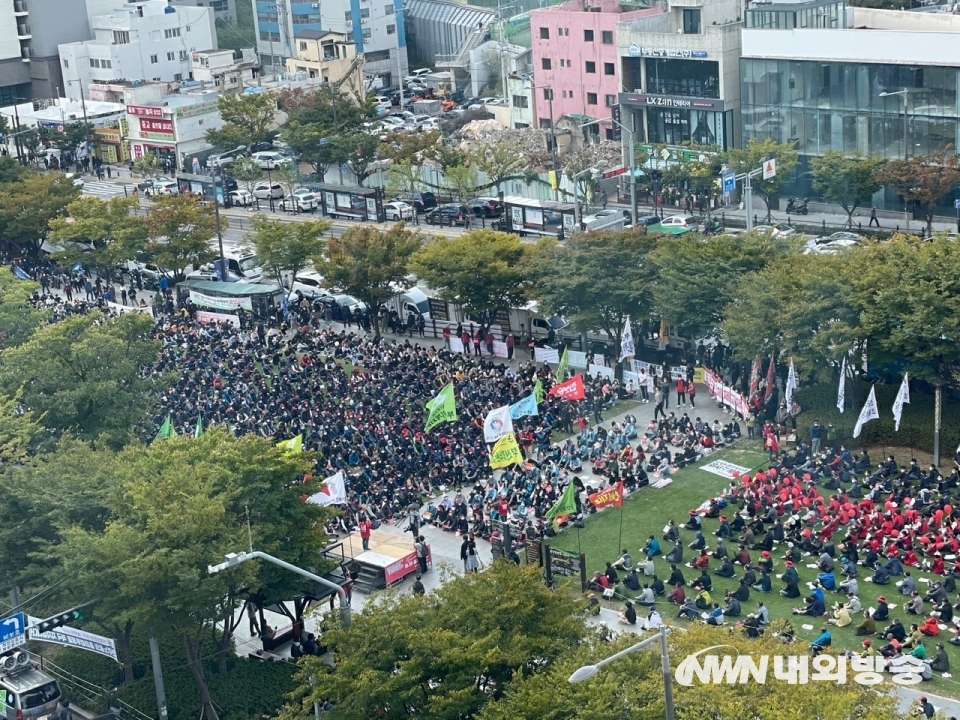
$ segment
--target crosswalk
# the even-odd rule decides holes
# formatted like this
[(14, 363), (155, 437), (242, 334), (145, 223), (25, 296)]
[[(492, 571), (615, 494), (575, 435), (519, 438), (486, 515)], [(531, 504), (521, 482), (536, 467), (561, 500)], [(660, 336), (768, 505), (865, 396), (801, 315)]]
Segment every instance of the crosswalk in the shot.
[(121, 197), (125, 195), (125, 185), (109, 181), (90, 181), (84, 183), (83, 190), (83, 194), (95, 196), (104, 198)]

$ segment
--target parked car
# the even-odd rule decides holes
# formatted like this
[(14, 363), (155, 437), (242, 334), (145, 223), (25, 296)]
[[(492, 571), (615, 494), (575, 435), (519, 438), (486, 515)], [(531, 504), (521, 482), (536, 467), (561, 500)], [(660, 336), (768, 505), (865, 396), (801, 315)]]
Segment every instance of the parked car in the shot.
[(775, 225), (762, 225), (755, 228), (756, 231), (762, 233), (768, 233), (778, 239), (782, 239), (797, 233), (796, 229), (784, 223), (779, 223)]
[(316, 208), (317, 204), (316, 197), (313, 191), (303, 188), (297, 188), (293, 193), (282, 200), (281, 205), (283, 209), (292, 211), (297, 210), (302, 212), (307, 211), (311, 211)]
[(373, 100), (374, 107), (383, 108), (388, 111), (392, 108), (393, 104), (392, 100), (389, 96), (383, 95), (376, 95)]
[(437, 206), (437, 201), (434, 193), (427, 191), (422, 192), (415, 192), (413, 196), (412, 203), (416, 208), (418, 212), (422, 213)]
[(448, 225), (452, 224), (465, 225), (467, 216), (470, 212), (465, 205), (453, 203), (447, 203), (439, 206), (428, 212), (425, 219), (428, 224), (433, 224)]
[(503, 212), (503, 206), (499, 198), (493, 197), (479, 197), (469, 201), (469, 206), (471, 210), (476, 217), (488, 217), (486, 218), (499, 217)]
[(617, 222), (621, 221), (625, 224), (629, 224), (631, 211), (618, 208), (601, 209), (592, 215), (587, 216), (582, 219), (582, 226), (587, 230), (597, 230), (611, 227), (615, 227)]
[(382, 118), (381, 123), (385, 129), (397, 129), (401, 127), (405, 124), (404, 118), (397, 115), (389, 115)]
[(847, 248), (852, 247), (860, 243), (862, 238), (858, 235), (854, 233), (845, 231), (840, 231), (827, 236), (819, 237), (807, 242), (805, 253), (808, 254), (814, 253), (819, 254), (832, 254)]
[(388, 202), (384, 206), (385, 217), (389, 220), (397, 221), (411, 219), (413, 216), (413, 207), (407, 203), (402, 201)]
[(324, 277), (314, 270), (309, 269), (300, 271), (294, 278), (290, 286), (290, 291), (312, 300), (324, 297), (328, 298), (332, 297), (323, 287)]
[[(207, 264), (186, 274), (186, 278), (190, 280), (200, 280), (214, 282), (221, 281), (213, 264)], [(226, 282), (237, 282), (243, 279), (238, 275), (232, 272), (228, 268), (227, 273)]]
[(314, 300), (314, 304), (317, 309), (323, 311), (327, 306), (331, 307), (332, 319), (341, 322), (352, 318), (355, 310), (359, 309), (361, 313), (365, 312), (368, 307), (364, 303), (349, 295), (343, 294), (332, 296), (327, 295), (319, 297)]
[(246, 207), (254, 204), (255, 198), (253, 194), (247, 190), (235, 190), (228, 193), (228, 195), (231, 205), (236, 206), (241, 206)]
[(275, 150), (271, 151), (265, 151), (254, 153), (251, 157), (263, 170), (272, 170), (277, 169), (283, 163), (288, 161), (288, 157), (279, 151)]
[(284, 198), (284, 191), (282, 185), (278, 183), (261, 182), (255, 185), (253, 193), (256, 198), (261, 199), (274, 199), (276, 200)]
[(691, 216), (682, 216), (678, 215), (665, 218), (660, 222), (659, 230), (667, 234), (680, 234), (692, 231), (697, 231), (699, 226), (695, 218)]
[(661, 221), (659, 216), (655, 215), (640, 216), (634, 225), (643, 227), (650, 231), (657, 230)]
[(251, 155), (258, 152), (270, 151), (276, 149), (274, 143), (266, 141), (252, 143), (247, 149), (247, 153)]
[(406, 84), (413, 82), (415, 82), (423, 76), (432, 72), (429, 68), (421, 68), (411, 72), (411, 74), (403, 78), (403, 82)]
[(235, 149), (227, 152), (208, 156), (206, 163), (208, 168), (221, 167), (226, 167), (233, 163), (238, 157), (242, 157), (246, 155), (247, 150), (246, 146), (240, 146)]
[(166, 177), (159, 177), (157, 178), (151, 178), (137, 185), (138, 189), (146, 196), (154, 196), (164, 194), (171, 195), (175, 195), (179, 194), (179, 187), (175, 181)]

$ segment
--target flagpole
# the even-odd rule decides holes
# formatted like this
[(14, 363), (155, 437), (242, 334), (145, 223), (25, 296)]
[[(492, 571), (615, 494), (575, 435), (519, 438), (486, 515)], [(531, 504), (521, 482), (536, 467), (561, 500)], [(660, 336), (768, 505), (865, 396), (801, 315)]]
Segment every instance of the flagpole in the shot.
[(622, 498), (621, 496), (620, 513), (619, 532), (618, 545), (616, 549), (615, 555), (618, 555), (623, 547), (622, 542), (623, 516), (623, 507)]

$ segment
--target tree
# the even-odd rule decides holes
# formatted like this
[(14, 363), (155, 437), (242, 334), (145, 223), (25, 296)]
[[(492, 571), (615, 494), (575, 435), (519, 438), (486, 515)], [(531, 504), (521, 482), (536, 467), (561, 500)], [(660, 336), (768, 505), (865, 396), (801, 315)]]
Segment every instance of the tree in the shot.
[(475, 193), (478, 181), (476, 169), (470, 164), (465, 163), (448, 168), (444, 176), (444, 187), (458, 202), (465, 203), (469, 197)]
[[(214, 208), (201, 202), (200, 198), (188, 194), (178, 195), (160, 195), (153, 200), (146, 221), (149, 237), (146, 252), (159, 267), (171, 272), (174, 278), (182, 278), (188, 265), (197, 267), (213, 260), (217, 255), (210, 242), (210, 238), (215, 236), (217, 229)], [(221, 217), (221, 226), (225, 220)]]
[(473, 166), (485, 174), (489, 183), (500, 193), (504, 182), (525, 176), (530, 166), (522, 148), (517, 142), (506, 140), (499, 142), (487, 142), (480, 145), (474, 150), (471, 156)]
[(724, 320), (723, 309), (734, 299), (742, 275), (762, 269), (776, 257), (799, 255), (798, 242), (776, 239), (768, 234), (749, 233), (732, 236), (695, 237), (691, 234), (662, 238), (649, 258), (656, 270), (657, 278), (653, 290), (654, 312), (668, 318), (670, 324), (691, 332), (683, 334), (696, 335), (717, 327)]
[(274, 121), (277, 107), (275, 97), (268, 93), (236, 93), (218, 96), (218, 109), (225, 124), (222, 127), (208, 130), (205, 134), (205, 139), (214, 146), (226, 149), (230, 149), (243, 145), (247, 146), (267, 139)]
[(472, 717), (487, 704), (501, 697), (509, 688), (575, 646), (588, 633), (568, 596), (545, 587), (536, 568), (520, 568), (504, 561), (496, 561), (488, 571), (456, 578), (424, 597), (395, 594), (356, 615), (350, 628), (333, 630), (324, 637), (337, 654), (335, 670), (313, 656), (301, 661), (294, 703), (282, 716), (290, 720), (312, 716), (314, 701), (330, 698), (336, 703), (336, 716), (342, 720), (366, 720), (377, 717), (389, 720), (416, 717), (450, 720)]
[(379, 154), (381, 158), (388, 159), (395, 162), (412, 161), (416, 165), (421, 164), (441, 141), (441, 137), (439, 131), (429, 131), (425, 132), (407, 134), (396, 132), (388, 132), (385, 140), (379, 145)]
[(76, 157), (80, 146), (85, 144), (91, 136), (93, 126), (87, 123), (75, 122), (64, 126), (63, 130), (52, 128), (41, 129), (41, 139), (47, 144), (56, 148), (63, 154), (68, 153)]
[[(285, 162), (278, 165), (276, 169), (272, 172), (272, 178), (281, 184), (285, 189), (285, 194), (288, 198), (293, 194), (294, 190), (298, 188), (302, 181), (302, 175), (299, 166), (296, 162)], [(294, 212), (298, 209), (295, 205)]]
[(327, 243), (321, 238), (330, 228), (330, 222), (326, 220), (313, 221), (300, 223), (285, 223), (257, 213), (253, 218), (253, 231), (245, 236), (245, 240), (252, 248), (265, 271), (274, 277), (280, 287), (286, 285), (283, 281), (285, 273), (294, 278), (305, 267), (310, 259), (321, 256)]
[(438, 291), (442, 299), (461, 305), (466, 312), (478, 315), (517, 306), (526, 299), (526, 287), (520, 264), (526, 250), (515, 235), (482, 229), (468, 232), (454, 238), (436, 237), (411, 258), (411, 269), (423, 280)]
[(370, 309), (376, 338), (380, 337), (379, 316), (378, 309), (396, 292), (396, 288), (405, 282), (411, 256), (422, 247), (423, 237), (417, 232), (410, 232), (402, 222), (385, 231), (366, 225), (353, 226), (329, 242), (325, 258), (315, 260), (315, 265), (328, 281), (365, 302)]
[(152, 384), (139, 376), (142, 364), (156, 361), (160, 344), (150, 338), (153, 319), (137, 312), (106, 321), (98, 312), (84, 315), (71, 316), (60, 322), (40, 328), (22, 345), (6, 350), (0, 358), (0, 383), (10, 397), (20, 390), (23, 403), (35, 413), (45, 427), (58, 432), (70, 431), (89, 441), (104, 436), (111, 442), (121, 442), (128, 437), (131, 430), (145, 415), (152, 402)]
[(782, 183), (790, 174), (797, 163), (798, 157), (793, 142), (779, 143), (770, 138), (766, 138), (762, 141), (753, 138), (749, 140), (746, 148), (731, 148), (723, 158), (731, 171), (739, 174), (754, 171), (761, 167), (764, 161), (770, 159), (776, 159), (776, 176), (766, 180), (759, 176), (752, 179), (752, 188), (764, 201), (767, 207), (767, 219), (771, 217), (770, 203), (773, 196), (778, 194)]
[(236, 159), (230, 167), (230, 173), (238, 183), (242, 183), (245, 189), (252, 194), (255, 185), (263, 176), (263, 170), (257, 162), (248, 156), (244, 156)]
[(391, 197), (398, 196), (405, 197), (412, 201), (417, 186), (421, 178), (421, 166), (414, 164), (413, 160), (394, 161), (387, 173), (386, 193)]
[(68, 205), (80, 197), (80, 189), (60, 172), (40, 173), (31, 172), (18, 182), (8, 185), (0, 195), (0, 237), (15, 243), (32, 255), (39, 254), (41, 246), (48, 236), (50, 222), (55, 218), (65, 216)]
[[(105, 201), (95, 197), (83, 197), (67, 205), (67, 217), (55, 217), (50, 223), (50, 238), (55, 241), (67, 241), (64, 252), (56, 254), (59, 259), (66, 264), (72, 265), (77, 262), (106, 269), (110, 269), (125, 261), (135, 257), (143, 250), (147, 239), (147, 228), (142, 218), (131, 213), (140, 206), (136, 198), (117, 197)], [(92, 254), (76, 243), (94, 246)]]
[[(0, 155), (0, 185), (18, 182), (29, 173), (28, 171), (12, 157), (8, 155)], [(1, 116), (4, 123), (6, 120), (6, 116)], [(0, 127), (4, 124), (0, 122)]]
[(334, 145), (340, 148), (338, 154), (354, 174), (358, 184), (362, 185), (364, 180), (370, 175), (369, 166), (377, 157), (377, 153), (380, 142), (378, 137), (365, 132), (358, 131), (347, 134), (339, 135), (334, 141)]
[(880, 173), (879, 180), (885, 184), (890, 185), (908, 206), (916, 205), (922, 212), (927, 224), (926, 231), (928, 235), (932, 234), (932, 225), (936, 202), (950, 191), (960, 179), (960, 158), (952, 145), (947, 145), (944, 149), (925, 155), (917, 155), (905, 160), (890, 160)]
[(636, 320), (648, 317), (651, 310), (651, 284), (654, 270), (647, 258), (657, 244), (657, 239), (640, 231), (604, 232), (575, 235), (562, 244), (549, 239), (542, 240), (526, 264), (526, 271), (535, 295), (545, 312), (565, 316), (581, 333), (592, 328), (606, 333), (615, 347), (619, 348), (623, 328), (627, 315)]
[(131, 171), (133, 175), (140, 177), (149, 178), (159, 176), (162, 171), (162, 163), (159, 158), (155, 153), (147, 153), (134, 160)]
[(872, 197), (882, 186), (878, 178), (886, 163), (884, 158), (877, 156), (862, 157), (858, 154), (849, 157), (840, 151), (828, 151), (821, 157), (814, 157), (811, 161), (811, 168), (813, 175), (813, 189), (818, 192), (823, 200), (840, 205), (848, 215), (848, 226), (852, 228), (852, 216), (859, 206), (870, 201)]
[(7, 267), (0, 271), (0, 349), (19, 345), (27, 341), (41, 324), (47, 320), (49, 313), (36, 309), (31, 301), (32, 294), (41, 288), (37, 282), (19, 280)]

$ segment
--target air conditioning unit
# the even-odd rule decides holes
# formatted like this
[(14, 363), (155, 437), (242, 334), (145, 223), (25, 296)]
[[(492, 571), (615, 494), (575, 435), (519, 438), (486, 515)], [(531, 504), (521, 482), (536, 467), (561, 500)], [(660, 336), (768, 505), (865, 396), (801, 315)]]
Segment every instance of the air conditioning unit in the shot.
[(311, 7), (314, 9), (319, 9), (320, 5), (319, 3), (312, 3)]

